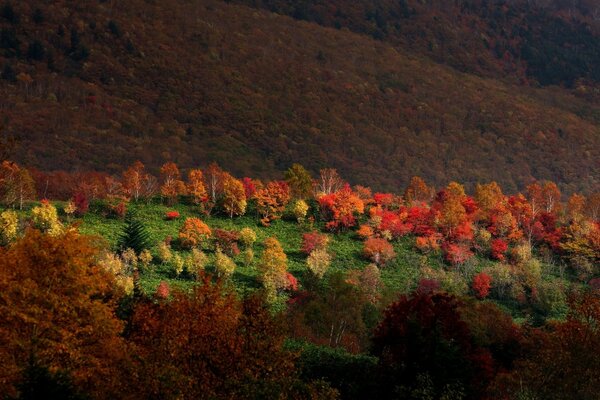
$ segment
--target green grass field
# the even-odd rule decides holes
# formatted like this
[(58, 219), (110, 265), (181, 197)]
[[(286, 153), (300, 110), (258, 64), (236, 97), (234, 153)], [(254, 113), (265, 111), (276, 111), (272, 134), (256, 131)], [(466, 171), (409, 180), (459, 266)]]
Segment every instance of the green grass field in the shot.
[[(263, 249), (262, 242), (268, 237), (276, 237), (280, 242), (288, 258), (288, 270), (303, 284), (308, 276), (305, 256), (301, 251), (302, 234), (314, 230), (323, 231), (323, 226), (317, 223), (313, 226), (298, 223), (289, 212), (268, 227), (262, 226), (254, 210), (250, 208), (245, 216), (232, 218), (220, 215), (205, 216), (196, 206), (181, 203), (170, 207), (156, 200), (150, 203), (130, 203), (128, 209), (142, 222), (150, 237), (151, 249), (154, 259), (151, 267), (141, 272), (141, 286), (144, 293), (153, 294), (160, 282), (165, 280), (173, 288), (187, 289), (194, 285), (195, 279), (188, 274), (176, 275), (171, 266), (158, 261), (157, 245), (168, 237), (177, 238), (179, 230), (187, 217), (199, 217), (213, 229), (239, 230), (245, 227), (251, 227), (257, 234), (257, 240), (253, 247), (255, 256), (252, 265), (244, 265), (242, 253), (235, 257), (236, 269), (229, 283), (238, 293), (243, 294), (260, 288), (256, 266)], [(399, 293), (408, 293), (416, 287), (421, 276), (421, 269), (427, 266), (436, 270), (446, 268), (440, 251), (425, 255), (414, 248), (414, 237), (407, 236), (393, 242), (396, 258), (381, 268), (381, 276), (384, 286), (384, 298), (391, 302)], [(64, 202), (55, 202), (63, 223), (79, 225), (80, 233), (102, 237), (112, 251), (117, 251), (119, 239), (125, 225), (124, 220), (107, 214), (105, 205), (100, 202), (91, 205), (89, 211), (81, 218), (69, 218), (63, 213)], [(339, 271), (361, 270), (370, 262), (361, 255), (363, 244), (354, 231), (326, 234), (330, 237), (329, 250), (334, 256), (327, 274)], [(454, 273), (463, 289), (469, 282), (469, 276), (495, 263), (487, 258), (477, 256), (470, 263), (470, 272)], [(519, 322), (531, 318), (531, 309), (525, 309), (515, 300), (503, 300), (496, 302)], [(560, 279), (557, 267), (542, 262), (542, 277), (545, 282)], [(206, 272), (214, 272), (214, 251), (212, 247), (204, 247), (204, 251), (209, 257)], [(180, 212), (180, 218), (170, 221), (165, 218), (166, 212), (174, 210)], [(31, 202), (21, 214), (22, 219), (26, 219), (30, 209), (37, 204)], [(173, 251), (185, 256), (187, 252), (174, 246)], [(550, 318), (561, 318), (561, 312), (544, 316)], [(286, 295), (282, 294), (278, 303), (283, 304)], [(576, 284), (571, 280), (566, 282), (570, 285)]]

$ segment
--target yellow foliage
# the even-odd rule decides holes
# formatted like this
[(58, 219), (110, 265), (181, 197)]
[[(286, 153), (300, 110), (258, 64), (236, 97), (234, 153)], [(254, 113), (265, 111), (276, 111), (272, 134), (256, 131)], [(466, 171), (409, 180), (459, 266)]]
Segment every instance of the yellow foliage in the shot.
[(16, 239), (18, 232), (18, 216), (16, 212), (11, 210), (6, 210), (0, 214), (0, 244), (5, 245), (9, 244)]
[(63, 227), (59, 220), (56, 208), (47, 201), (42, 201), (40, 206), (33, 208), (31, 212), (31, 219), (35, 227), (41, 231), (51, 236), (59, 236), (63, 231)]
[(215, 266), (219, 277), (228, 278), (232, 276), (235, 270), (236, 266), (233, 260), (222, 252), (220, 248), (217, 248), (215, 255)]
[(311, 273), (316, 277), (320, 279), (323, 278), (331, 263), (331, 256), (326, 249), (322, 248), (317, 248), (310, 253), (307, 259), (307, 266)]

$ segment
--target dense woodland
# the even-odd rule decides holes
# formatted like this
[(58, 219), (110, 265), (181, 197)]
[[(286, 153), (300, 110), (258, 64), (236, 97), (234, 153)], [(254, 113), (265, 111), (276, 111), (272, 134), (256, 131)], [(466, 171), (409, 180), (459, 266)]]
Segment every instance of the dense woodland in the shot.
[(523, 193), (505, 194), (497, 182), (478, 184), (471, 193), (455, 181), (439, 189), (414, 176), (401, 193), (376, 192), (365, 186), (351, 186), (333, 169), (323, 169), (313, 177), (301, 164), (294, 164), (278, 180), (238, 179), (217, 165), (181, 171), (174, 162), (164, 163), (156, 177), (137, 161), (119, 174), (48, 172), (27, 169), (7, 160), (0, 167), (0, 197), (4, 210), (0, 214), (0, 329), (0, 388), (5, 398), (36, 398), (50, 394), (55, 398), (164, 398), (284, 398), (311, 399), (360, 398), (445, 399), (592, 398), (597, 395), (600, 343), (600, 193), (562, 195), (557, 185), (548, 181), (531, 183)]
[[(323, 25), (219, 1), (103, 1), (3, 2), (0, 8), (0, 134), (16, 143), (9, 156), (20, 163), (45, 170), (81, 171), (102, 169), (114, 175), (139, 158), (156, 175), (161, 164), (170, 160), (187, 169), (199, 164), (197, 160), (215, 161), (234, 173), (271, 179), (287, 168), (290, 160), (301, 162), (314, 174), (324, 167), (335, 167), (354, 184), (368, 182), (374, 189), (398, 191), (416, 174), (440, 187), (455, 179), (472, 191), (478, 182), (497, 180), (506, 191), (517, 192), (536, 180), (553, 180), (566, 193), (597, 191), (600, 147), (597, 71), (598, 43), (594, 21), (575, 11), (531, 11), (519, 2), (509, 6), (494, 2), (451, 2), (406, 2), (406, 18), (401, 10), (403, 2), (376, 2), (376, 9), (365, 7), (366, 2), (339, 2), (326, 9), (314, 2), (293, 2), (306, 8), (306, 16), (294, 15)], [(294, 16), (284, 2), (264, 3), (270, 9)], [(366, 14), (368, 25), (356, 24)], [(558, 75), (548, 77), (549, 64)]]

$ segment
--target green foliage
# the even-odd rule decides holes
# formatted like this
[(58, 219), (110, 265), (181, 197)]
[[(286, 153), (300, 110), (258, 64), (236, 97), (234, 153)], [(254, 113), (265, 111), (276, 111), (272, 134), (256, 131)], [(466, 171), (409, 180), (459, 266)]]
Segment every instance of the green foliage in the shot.
[(147, 249), (151, 246), (150, 237), (143, 223), (132, 213), (128, 213), (125, 222), (125, 226), (121, 234), (118, 245), (118, 248), (122, 250), (130, 248), (134, 250), (136, 254), (140, 254), (143, 250)]

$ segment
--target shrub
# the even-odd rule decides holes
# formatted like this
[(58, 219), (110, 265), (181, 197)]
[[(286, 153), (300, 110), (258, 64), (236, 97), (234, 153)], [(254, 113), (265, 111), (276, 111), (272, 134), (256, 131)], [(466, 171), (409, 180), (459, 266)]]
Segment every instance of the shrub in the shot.
[(73, 202), (75, 206), (76, 210), (75, 213), (79, 216), (85, 215), (88, 212), (89, 208), (89, 201), (87, 197), (84, 192), (78, 191), (73, 197)]
[(463, 244), (459, 244), (451, 243), (446, 242), (442, 247), (444, 251), (444, 255), (447, 262), (453, 265), (458, 265), (463, 264), (470, 259), (473, 255), (468, 246)]
[(187, 272), (197, 277), (199, 277), (204, 270), (208, 262), (208, 258), (205, 253), (195, 247), (191, 252), (185, 259), (185, 264), (184, 266)]
[(309, 270), (313, 275), (319, 279), (323, 278), (331, 263), (331, 256), (326, 249), (322, 248), (317, 248), (311, 252), (307, 259), (306, 263)]
[(502, 239), (494, 239), (491, 243), (491, 254), (492, 258), (493, 258), (500, 261), (504, 261), (505, 259), (505, 254), (508, 250), (508, 246), (507, 242)]
[(220, 248), (217, 248), (215, 255), (215, 265), (218, 277), (228, 278), (232, 276), (235, 270), (236, 265), (233, 260), (222, 252)]
[(57, 236), (61, 234), (63, 230), (63, 227), (58, 218), (57, 211), (55, 207), (46, 200), (42, 200), (41, 205), (32, 209), (31, 214), (31, 219), (34, 227), (52, 236)]
[(472, 288), (477, 298), (482, 299), (486, 298), (490, 291), (492, 279), (489, 275), (484, 272), (482, 272), (474, 276), (472, 284)]
[(184, 259), (177, 253), (172, 257), (171, 262), (173, 270), (174, 271), (176, 276), (178, 276), (183, 272), (184, 266)]
[(239, 232), (235, 231), (230, 231), (219, 229), (214, 230), (214, 239), (215, 237), (217, 247), (218, 247), (229, 256), (235, 256), (239, 254), (239, 249), (237, 243), (239, 239)]
[(179, 232), (179, 239), (181, 247), (190, 249), (196, 247), (201, 247), (206, 240), (212, 236), (211, 229), (203, 221), (198, 218), (187, 218), (184, 223)]
[(155, 294), (156, 297), (160, 299), (165, 299), (169, 297), (170, 293), (170, 288), (168, 283), (164, 281), (161, 281), (157, 287)]
[(140, 253), (139, 258), (139, 260), (142, 265), (144, 269), (148, 269), (153, 259), (151, 252), (147, 249), (145, 249)]
[(16, 239), (18, 232), (18, 216), (16, 212), (11, 210), (6, 210), (0, 214), (0, 245), (8, 245)]
[(298, 223), (302, 223), (305, 220), (309, 207), (307, 203), (304, 200), (300, 199), (295, 202), (293, 209), (294, 214), (298, 222)]
[(165, 242), (160, 242), (157, 249), (159, 258), (163, 264), (165, 264), (171, 261), (172, 257), (172, 255), (171, 248), (169, 244)]
[(167, 211), (165, 215), (165, 219), (169, 221), (177, 219), (180, 217), (180, 213), (177, 211)]
[(254, 253), (253, 249), (249, 247), (250, 248), (245, 249), (243, 253), (243, 262), (246, 267), (248, 267), (252, 265), (254, 258)]
[(303, 234), (301, 251), (308, 255), (316, 249), (326, 249), (329, 242), (329, 238), (327, 235), (316, 232), (311, 232)]
[(396, 256), (393, 247), (387, 240), (380, 238), (370, 238), (365, 241), (363, 249), (363, 255), (368, 259), (377, 265), (382, 266), (391, 260)]
[(239, 233), (239, 239), (242, 244), (245, 248), (249, 248), (253, 245), (257, 238), (256, 232), (252, 229), (248, 227), (243, 227)]

